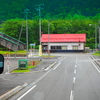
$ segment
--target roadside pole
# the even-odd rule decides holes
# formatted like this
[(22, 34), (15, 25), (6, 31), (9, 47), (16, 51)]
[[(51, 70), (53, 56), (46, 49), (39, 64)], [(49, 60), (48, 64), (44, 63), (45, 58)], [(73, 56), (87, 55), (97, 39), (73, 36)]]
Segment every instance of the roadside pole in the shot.
[(31, 44), (30, 45), (30, 52), (32, 58), (33, 56), (33, 55), (35, 48), (34, 50), (35, 46), (35, 43)]
[(10, 63), (9, 59), (10, 55), (8, 51), (7, 54), (6, 62), (7, 60), (7, 66), (8, 72), (6, 72), (6, 74), (10, 74)]

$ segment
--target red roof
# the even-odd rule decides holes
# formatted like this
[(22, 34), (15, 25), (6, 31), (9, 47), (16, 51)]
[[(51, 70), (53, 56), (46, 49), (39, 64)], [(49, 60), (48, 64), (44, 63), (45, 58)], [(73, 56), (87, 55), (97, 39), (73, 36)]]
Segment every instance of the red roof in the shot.
[(48, 36), (49, 38), (49, 42), (86, 42), (86, 34), (48, 34), (50, 35), (46, 34), (42, 34), (41, 41), (42, 42), (48, 42)]

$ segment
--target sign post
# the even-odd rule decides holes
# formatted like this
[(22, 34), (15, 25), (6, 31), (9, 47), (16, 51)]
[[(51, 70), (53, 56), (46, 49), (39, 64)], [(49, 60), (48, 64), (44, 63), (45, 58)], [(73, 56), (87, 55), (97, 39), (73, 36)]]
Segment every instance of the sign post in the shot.
[[(35, 42), (34, 44), (30, 44), (30, 49), (31, 47), (30, 52), (32, 58), (33, 55), (33, 51), (35, 48)], [(32, 49), (32, 47), (33, 47), (33, 48)]]
[(42, 45), (39, 45), (39, 56), (42, 56)]
[(9, 73), (10, 71), (10, 67), (9, 69), (10, 64), (9, 59), (10, 55), (8, 51), (7, 53), (7, 57), (6, 61), (7, 59), (7, 64), (8, 72), (5, 73), (7, 74), (11, 74)]

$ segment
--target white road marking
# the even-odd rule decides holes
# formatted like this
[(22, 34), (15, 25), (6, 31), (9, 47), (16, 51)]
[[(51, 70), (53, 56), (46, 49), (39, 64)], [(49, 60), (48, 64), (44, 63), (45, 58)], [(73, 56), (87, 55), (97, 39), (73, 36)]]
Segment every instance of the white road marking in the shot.
[(64, 58), (60, 60), (59, 63), (61, 63), (61, 62)]
[(74, 94), (73, 90), (71, 90), (70, 99), (70, 100), (74, 100)]
[(63, 56), (62, 56), (57, 59), (62, 59)]
[(63, 58), (66, 59), (66, 57)]
[(74, 70), (74, 74), (76, 74), (76, 70)]
[(46, 71), (49, 70), (56, 62), (55, 60), (55, 62), (45, 69), (46, 68), (42, 68)]
[(52, 70), (54, 70), (62, 63), (58, 63), (58, 65), (56, 65), (56, 67)]
[(77, 68), (77, 65), (75, 65), (75, 68)]
[(75, 83), (76, 78), (74, 76), (73, 79), (73, 83)]
[(89, 59), (96, 69), (100, 74), (100, 71), (93, 62), (90, 58)]
[(37, 86), (35, 85), (25, 93), (20, 97), (16, 100), (20, 100), (31, 91)]

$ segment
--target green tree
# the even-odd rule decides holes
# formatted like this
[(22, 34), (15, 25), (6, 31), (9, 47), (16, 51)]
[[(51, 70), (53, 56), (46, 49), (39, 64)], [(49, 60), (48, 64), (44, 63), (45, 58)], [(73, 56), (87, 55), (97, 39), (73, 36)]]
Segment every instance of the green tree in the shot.
[(65, 20), (58, 20), (56, 21), (52, 21), (53, 26), (54, 24), (54, 29), (53, 33), (58, 34), (56, 33), (60, 34), (64, 33), (69, 32), (72, 26), (71, 26), (70, 22), (69, 22)]
[(10, 20), (5, 21), (2, 26), (3, 26), (3, 32), (9, 35), (18, 39), (18, 36), (20, 32), (21, 26), (21, 20), (17, 19), (18, 20), (14, 19), (10, 19)]

